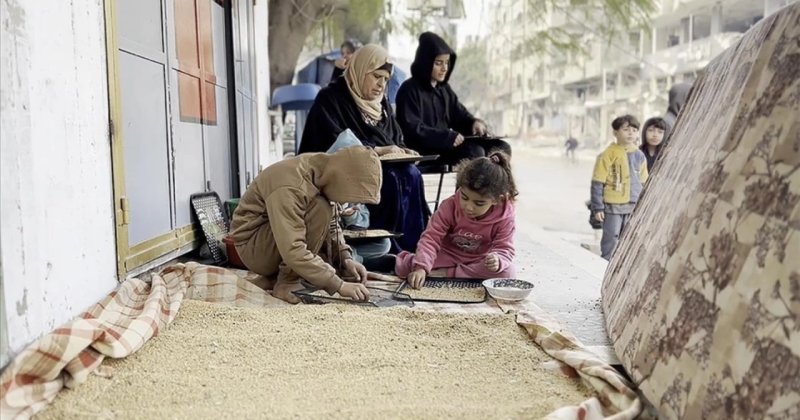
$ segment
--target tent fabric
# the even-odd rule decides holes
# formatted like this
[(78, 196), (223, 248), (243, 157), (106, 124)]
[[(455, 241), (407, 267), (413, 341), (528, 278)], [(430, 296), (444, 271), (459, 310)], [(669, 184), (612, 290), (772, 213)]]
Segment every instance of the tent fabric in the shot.
[(688, 102), (679, 116), (672, 139), (658, 163), (606, 273), (601, 291), (607, 329), (619, 359), (661, 418), (724, 418), (729, 419), (800, 418), (800, 118), (800, 2), (762, 20), (732, 47), (713, 61), (695, 84)]
[(318, 93), (321, 89), (319, 85), (308, 83), (301, 84), (282, 86), (275, 89), (272, 96), (272, 106), (282, 106), (284, 111), (296, 110), (307, 111), (311, 108)]

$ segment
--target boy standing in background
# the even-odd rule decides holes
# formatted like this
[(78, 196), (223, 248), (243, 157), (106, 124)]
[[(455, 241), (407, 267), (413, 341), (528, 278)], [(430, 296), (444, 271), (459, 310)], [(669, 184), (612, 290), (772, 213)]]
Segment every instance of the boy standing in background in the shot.
[(612, 121), (612, 127), (616, 143), (609, 145), (597, 158), (591, 182), (591, 200), (592, 210), (597, 220), (603, 223), (603, 233), (601, 241), (601, 256), (608, 261), (613, 254), (622, 231), (627, 223), (648, 177), (646, 158), (644, 154), (637, 146), (639, 123), (633, 115), (624, 115)]

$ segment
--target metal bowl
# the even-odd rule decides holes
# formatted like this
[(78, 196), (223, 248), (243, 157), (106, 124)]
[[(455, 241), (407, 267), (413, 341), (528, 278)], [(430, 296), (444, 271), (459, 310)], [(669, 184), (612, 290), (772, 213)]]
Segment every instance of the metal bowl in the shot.
[(523, 300), (528, 297), (534, 287), (533, 283), (524, 280), (507, 278), (496, 278), (492, 279), (484, 280), (482, 284), (490, 295), (495, 299), (509, 301), (518, 301)]

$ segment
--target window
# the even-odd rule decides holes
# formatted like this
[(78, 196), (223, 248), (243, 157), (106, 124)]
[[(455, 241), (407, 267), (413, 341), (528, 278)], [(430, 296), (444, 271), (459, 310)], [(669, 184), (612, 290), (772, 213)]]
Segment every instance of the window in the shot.
[(212, 36), (210, 3), (206, 1), (184, 0), (175, 0), (175, 17), (176, 45), (178, 64), (178, 89), (180, 108), (180, 120), (187, 122), (197, 122), (210, 125), (216, 125), (216, 77), (214, 73), (213, 47)]

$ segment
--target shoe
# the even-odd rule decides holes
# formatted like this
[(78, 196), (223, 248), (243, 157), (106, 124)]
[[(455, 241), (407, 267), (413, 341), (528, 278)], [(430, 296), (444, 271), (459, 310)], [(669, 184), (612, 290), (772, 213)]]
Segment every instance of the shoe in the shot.
[(393, 273), (394, 271), (396, 260), (396, 256), (393, 254), (385, 254), (380, 256), (368, 258), (364, 260), (363, 264), (368, 271), (384, 273)]

